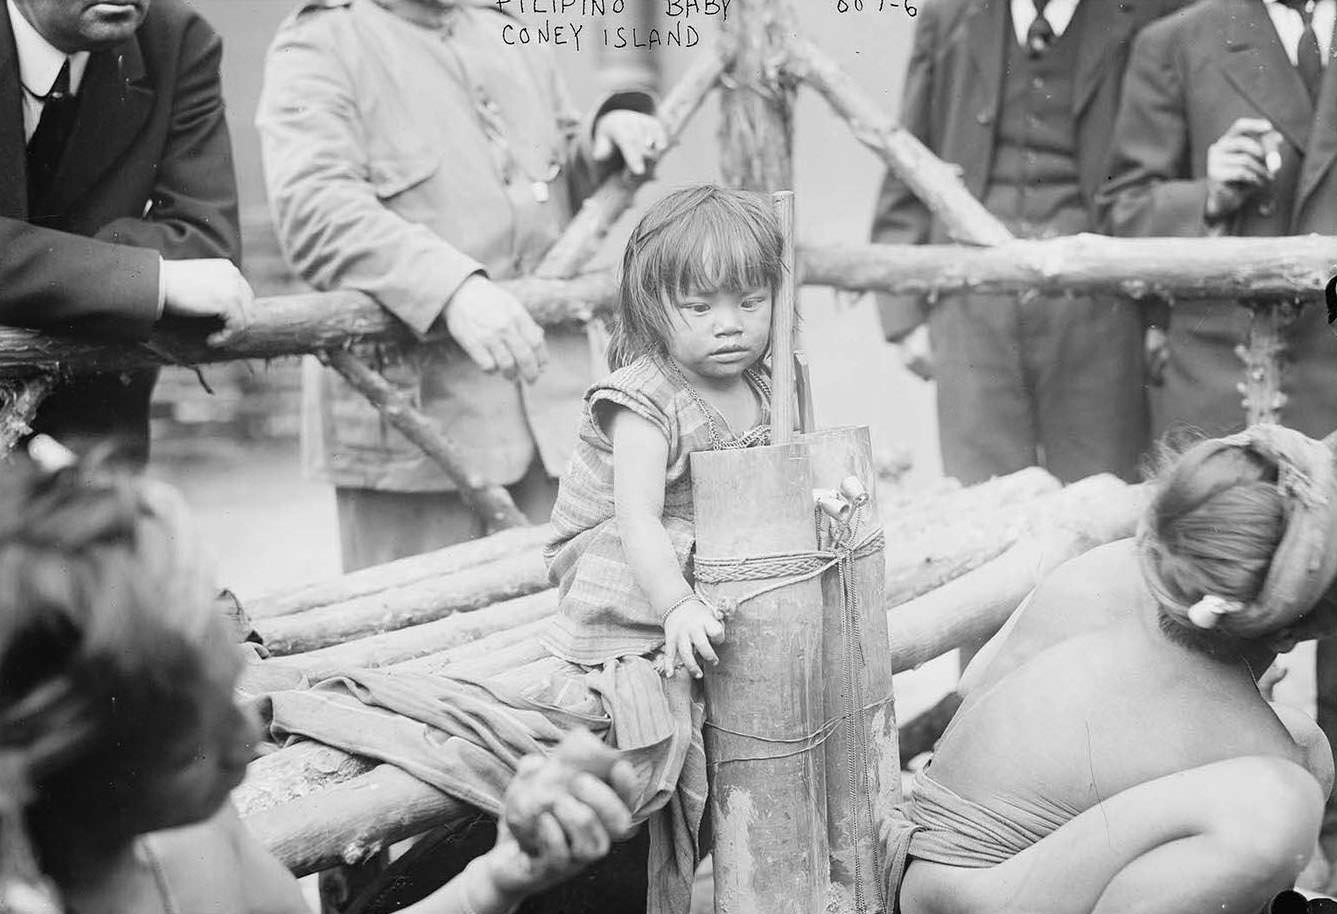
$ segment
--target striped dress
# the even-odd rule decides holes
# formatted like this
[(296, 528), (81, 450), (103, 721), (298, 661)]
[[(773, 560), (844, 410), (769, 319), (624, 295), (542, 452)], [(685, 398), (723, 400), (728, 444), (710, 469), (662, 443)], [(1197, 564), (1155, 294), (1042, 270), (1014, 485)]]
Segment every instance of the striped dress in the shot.
[(648, 654), (664, 644), (662, 620), (638, 587), (624, 552), (613, 503), (613, 449), (605, 425), (616, 407), (630, 409), (662, 431), (669, 445), (662, 521), (685, 579), (690, 583), (694, 530), (690, 454), (758, 439), (769, 419), (768, 384), (761, 372), (750, 368), (744, 377), (758, 399), (763, 426), (733, 437), (724, 418), (698, 397), (657, 357), (643, 356), (592, 386), (586, 395), (578, 442), (567, 474), (563, 476), (552, 516), (553, 535), (543, 551), (549, 574), (559, 591), (559, 611), (551, 628), (541, 641), (554, 655), (578, 664), (593, 665), (619, 657)]

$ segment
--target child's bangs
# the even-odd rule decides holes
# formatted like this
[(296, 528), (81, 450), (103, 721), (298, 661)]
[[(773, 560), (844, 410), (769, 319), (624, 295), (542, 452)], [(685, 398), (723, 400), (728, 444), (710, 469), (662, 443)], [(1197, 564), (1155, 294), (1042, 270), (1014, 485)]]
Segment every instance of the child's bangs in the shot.
[(664, 272), (665, 285), (677, 297), (726, 291), (737, 292), (757, 288), (771, 289), (778, 285), (781, 269), (780, 252), (772, 231), (768, 233), (766, 225), (751, 218), (749, 212), (723, 213), (701, 206), (684, 217), (673, 229), (671, 238), (666, 238)]

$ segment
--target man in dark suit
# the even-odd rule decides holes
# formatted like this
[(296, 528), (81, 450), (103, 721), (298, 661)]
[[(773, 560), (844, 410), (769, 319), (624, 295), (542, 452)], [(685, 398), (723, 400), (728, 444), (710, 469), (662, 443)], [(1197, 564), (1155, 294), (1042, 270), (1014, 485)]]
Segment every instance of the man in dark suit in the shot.
[[(0, 12), (0, 323), (65, 332), (143, 338), (164, 313), (223, 320), (214, 342), (244, 327), (252, 292), (235, 266), (240, 256), (235, 180), (219, 82), (220, 41), (207, 24), (181, 0), (2, 0)], [(62, 383), (40, 407), (34, 426), (79, 450), (111, 435), (127, 459), (142, 463), (147, 457), (149, 400), (156, 371), (90, 377)]]
[[(1094, 196), (1102, 181), (1129, 43), (1139, 27), (1175, 5), (1172, 0), (936, 0), (921, 7), (901, 108), (901, 122), (941, 158), (960, 167), (965, 185), (1020, 238), (1047, 238), (1095, 229)], [(944, 295), (930, 308), (922, 297), (881, 295), (878, 300), (887, 339), (922, 348), (927, 334), (937, 389), (940, 439), (946, 472), (968, 484), (1038, 464), (1066, 482), (1102, 471), (1133, 479), (1147, 435), (1142, 360), (1143, 318), (1137, 306), (1109, 297), (1052, 298), (969, 293)], [(885, 243), (944, 243), (952, 241), (944, 227), (893, 172), (884, 181), (873, 224), (872, 240)]]
[[(1199, 237), (1209, 235), (1270, 236), (1337, 233), (1337, 72), (1331, 61), (1337, 0), (1293, 4), (1279, 0), (1204, 0), (1148, 28), (1134, 45), (1116, 129), (1110, 180), (1099, 196), (1107, 227), (1119, 235)], [(1185, 423), (1214, 435), (1241, 427), (1246, 419), (1237, 388), (1245, 368), (1234, 349), (1248, 339), (1249, 310), (1231, 301), (1182, 301), (1171, 308), (1165, 383), (1155, 411), (1157, 430)], [(1326, 327), (1323, 307), (1305, 307), (1283, 331), (1281, 422), (1317, 438), (1337, 427), (1337, 339)], [(1318, 722), (1331, 743), (1337, 743), (1337, 640), (1319, 641), (1317, 666)], [(1337, 855), (1337, 807), (1329, 804), (1322, 838), (1330, 860)]]

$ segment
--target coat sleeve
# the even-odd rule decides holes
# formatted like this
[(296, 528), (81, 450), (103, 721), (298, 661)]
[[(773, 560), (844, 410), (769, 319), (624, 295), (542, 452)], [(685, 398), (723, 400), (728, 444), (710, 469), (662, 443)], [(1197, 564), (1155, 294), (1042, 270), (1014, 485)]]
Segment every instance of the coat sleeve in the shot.
[(169, 130), (158, 163), (150, 209), (143, 218), (123, 218), (112, 221), (100, 229), (94, 237), (112, 243), (150, 249), (168, 259), (225, 258), (240, 266), (241, 250), (236, 181), (220, 80), (222, 41), (201, 17), (191, 16), (182, 33)]
[[(935, 4), (926, 4), (922, 9), (915, 31), (913, 46), (903, 90), (900, 120), (903, 127), (936, 153), (931, 128), (931, 110), (934, 91), (934, 62), (938, 29), (935, 24)], [(876, 243), (899, 244), (921, 244), (928, 241), (933, 217), (926, 206), (893, 170), (887, 169), (880, 191), (872, 223), (871, 240)], [(927, 304), (923, 295), (876, 293), (875, 297), (886, 339), (894, 341), (902, 338), (927, 318)]]
[(147, 335), (156, 319), (160, 260), (155, 251), (104, 242), (33, 225), (24, 221), (0, 216), (0, 323), (35, 328), (62, 327), (95, 320), (99, 332), (135, 338)]
[(1141, 32), (1134, 43), (1115, 126), (1109, 172), (1110, 178), (1097, 196), (1097, 207), (1104, 229), (1110, 234), (1124, 236), (1205, 236), (1204, 212), (1207, 190), (1206, 178), (1193, 178), (1189, 126), (1181, 50), (1182, 40), (1174, 19), (1156, 22)]
[(317, 289), (353, 289), (367, 293), (419, 334), (424, 334), (465, 279), (484, 267), (426, 227), (408, 221), (381, 204), (371, 180), (367, 150), (360, 125), (356, 89), (331, 29), (321, 21), (326, 14), (308, 14), (283, 25), (267, 57), (263, 87), (257, 117), (268, 193), (280, 246), (298, 273)]

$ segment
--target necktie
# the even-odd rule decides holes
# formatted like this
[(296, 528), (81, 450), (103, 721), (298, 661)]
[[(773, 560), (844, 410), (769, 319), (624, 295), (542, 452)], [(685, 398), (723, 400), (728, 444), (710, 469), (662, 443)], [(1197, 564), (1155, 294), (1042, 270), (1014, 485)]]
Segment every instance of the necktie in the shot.
[(28, 199), (30, 216), (37, 216), (35, 208), (48, 191), (73, 128), (79, 101), (70, 91), (70, 64), (67, 58), (50, 90), (44, 97), (44, 105), (39, 123), (27, 146)]
[(1046, 51), (1054, 39), (1055, 35), (1053, 28), (1044, 15), (1044, 9), (1047, 4), (1048, 0), (1033, 0), (1036, 14), (1028, 30), (1026, 37), (1026, 45), (1031, 57), (1038, 57)]
[(1298, 12), (1302, 18), (1303, 28), (1297, 47), (1297, 69), (1312, 101), (1317, 101), (1323, 75), (1323, 65), (1317, 35), (1313, 27), (1313, 0), (1281, 0), (1283, 4)]

